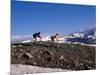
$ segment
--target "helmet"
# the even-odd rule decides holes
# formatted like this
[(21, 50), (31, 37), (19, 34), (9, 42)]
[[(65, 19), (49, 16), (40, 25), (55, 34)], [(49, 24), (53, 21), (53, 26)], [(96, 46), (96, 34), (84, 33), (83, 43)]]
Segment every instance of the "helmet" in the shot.
[(40, 34), (40, 32), (37, 33)]
[(59, 35), (57, 32), (56, 35)]

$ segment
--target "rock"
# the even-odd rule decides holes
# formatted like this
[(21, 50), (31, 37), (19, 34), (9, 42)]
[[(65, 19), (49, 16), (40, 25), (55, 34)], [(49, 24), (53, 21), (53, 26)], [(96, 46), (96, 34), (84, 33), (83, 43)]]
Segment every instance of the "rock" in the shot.
[(63, 60), (64, 58), (64, 56), (62, 54), (59, 58), (59, 60)]
[(30, 53), (27, 53), (23, 54), (24, 58), (31, 59), (33, 57)]
[(51, 55), (51, 52), (49, 51), (44, 51), (43, 54), (46, 55)]
[(20, 47), (24, 45), (18, 45)]

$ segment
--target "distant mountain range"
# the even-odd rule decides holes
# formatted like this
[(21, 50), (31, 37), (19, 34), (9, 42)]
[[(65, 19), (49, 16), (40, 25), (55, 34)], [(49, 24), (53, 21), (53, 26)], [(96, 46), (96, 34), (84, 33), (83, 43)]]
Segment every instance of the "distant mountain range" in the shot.
[(21, 43), (23, 41), (27, 40), (31, 40), (32, 38), (32, 36), (31, 35), (28, 35), (24, 36), (12, 36), (11, 39), (11, 44), (17, 43)]
[(77, 42), (87, 44), (96, 44), (96, 29), (94, 28), (90, 28), (92, 29), (87, 29), (83, 31), (73, 33), (68, 36), (70, 37), (66, 37), (66, 42)]
[[(67, 43), (68, 42), (73, 43), (77, 43), (90, 44), (96, 44), (96, 28), (89, 28), (91, 29), (82, 30), (84, 31), (75, 32), (69, 35), (59, 38), (61, 40), (59, 41), (57, 42), (59, 43)], [(33, 36), (24, 37), (26, 36), (22, 37), (18, 37), (12, 38), (11, 42), (12, 44), (15, 43), (24, 43), (33, 41), (35, 40), (31, 37)], [(44, 37), (43, 37), (41, 41), (50, 41), (50, 36), (46, 36)], [(38, 39), (38, 41), (39, 41), (39, 40)]]

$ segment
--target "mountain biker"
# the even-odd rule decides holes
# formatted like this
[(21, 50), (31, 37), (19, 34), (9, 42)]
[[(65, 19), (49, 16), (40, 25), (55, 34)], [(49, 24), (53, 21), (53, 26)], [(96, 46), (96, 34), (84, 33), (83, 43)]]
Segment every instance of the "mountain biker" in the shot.
[(53, 42), (58, 41), (58, 38), (59, 34), (57, 32), (56, 34), (51, 36), (51, 41)]
[(34, 38), (36, 42), (38, 37), (39, 38), (41, 39), (41, 38), (40, 34), (42, 33), (38, 32), (33, 34), (33, 38)]

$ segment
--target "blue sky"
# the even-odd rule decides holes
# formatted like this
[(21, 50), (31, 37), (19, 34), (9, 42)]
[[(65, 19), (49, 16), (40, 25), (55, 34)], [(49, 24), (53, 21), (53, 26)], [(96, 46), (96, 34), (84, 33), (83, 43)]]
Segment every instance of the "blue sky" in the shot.
[(73, 32), (80, 31), (78, 30), (83, 30), (88, 28), (95, 27), (96, 23), (96, 14), (95, 16), (96, 12), (96, 7), (94, 6), (79, 5), (63, 4), (47, 3), (31, 2), (16, 1), (12, 1), (11, 6), (11, 34), (14, 35), (27, 35), (32, 34), (39, 31), (44, 34), (53, 33), (58, 32), (56, 33), (65, 34), (69, 34)]

